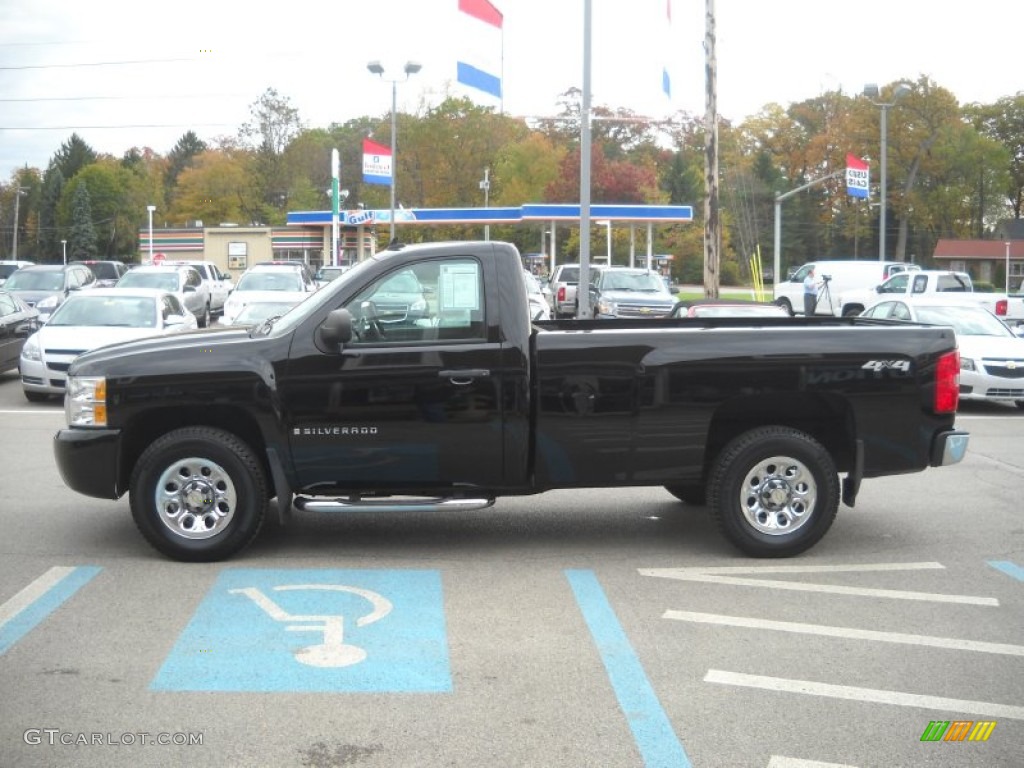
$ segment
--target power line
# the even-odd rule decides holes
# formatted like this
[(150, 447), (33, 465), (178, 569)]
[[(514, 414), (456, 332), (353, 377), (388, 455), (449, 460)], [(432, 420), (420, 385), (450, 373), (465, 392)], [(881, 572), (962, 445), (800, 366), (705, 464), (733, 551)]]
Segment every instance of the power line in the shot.
[(225, 127), (238, 128), (236, 123), (191, 123), (189, 124), (128, 124), (106, 125), (76, 125), (54, 126), (0, 126), (0, 131), (35, 130), (80, 130), (133, 129), (160, 128), (202, 128)]
[(36, 69), (71, 68), (80, 67), (115, 66), (130, 65), (164, 63), (178, 63), (198, 60), (194, 57), (186, 58), (155, 59), (100, 62), (89, 62), (61, 64), (20, 65), (16, 66), (0, 66), (0, 71), (6, 71)]

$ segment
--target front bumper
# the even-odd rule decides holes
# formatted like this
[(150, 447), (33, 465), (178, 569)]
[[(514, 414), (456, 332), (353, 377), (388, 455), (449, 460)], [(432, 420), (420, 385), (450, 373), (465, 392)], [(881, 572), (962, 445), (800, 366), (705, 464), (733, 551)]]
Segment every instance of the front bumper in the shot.
[(65, 391), (67, 363), (63, 367), (63, 371), (50, 370), (44, 361), (31, 360), (21, 357), (19, 361), (20, 378), (25, 391), (54, 395), (63, 395)]
[(120, 429), (94, 429), (64, 428), (56, 433), (53, 444), (54, 454), (60, 475), (67, 486), (78, 493), (104, 499), (118, 499), (126, 489), (119, 488), (120, 444)]
[(958, 430), (949, 430), (937, 434), (932, 445), (931, 458), (931, 466), (935, 467), (952, 465), (960, 462), (965, 456), (969, 440), (969, 433)]

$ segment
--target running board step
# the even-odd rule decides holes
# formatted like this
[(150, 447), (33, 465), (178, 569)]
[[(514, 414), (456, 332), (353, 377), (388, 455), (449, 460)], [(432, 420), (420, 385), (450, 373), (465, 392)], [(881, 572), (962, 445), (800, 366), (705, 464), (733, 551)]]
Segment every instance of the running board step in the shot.
[(473, 511), (489, 507), (494, 504), (495, 499), (449, 498), (404, 498), (367, 499), (330, 498), (298, 496), (294, 500), (294, 505), (298, 510), (318, 512), (418, 512), (444, 510)]

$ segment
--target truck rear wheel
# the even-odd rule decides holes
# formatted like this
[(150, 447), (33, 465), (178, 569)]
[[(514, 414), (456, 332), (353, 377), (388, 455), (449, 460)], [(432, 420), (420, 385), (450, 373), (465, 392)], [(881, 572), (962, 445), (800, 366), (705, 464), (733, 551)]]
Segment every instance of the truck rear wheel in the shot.
[(801, 553), (819, 541), (831, 526), (838, 511), (840, 492), (838, 474), (831, 456), (823, 446), (807, 434), (787, 427), (773, 426), (751, 430), (733, 439), (720, 454), (713, 469), (709, 485), (709, 506), (722, 534), (744, 553), (756, 557), (786, 557)]
[(224, 430), (205, 427), (187, 427), (170, 432), (153, 442), (139, 458), (130, 480), (130, 505), (135, 523), (148, 542), (164, 555), (180, 561), (205, 562), (221, 560), (239, 552), (253, 540), (262, 526), (267, 503), (266, 481), (262, 467), (251, 447), (236, 436)]

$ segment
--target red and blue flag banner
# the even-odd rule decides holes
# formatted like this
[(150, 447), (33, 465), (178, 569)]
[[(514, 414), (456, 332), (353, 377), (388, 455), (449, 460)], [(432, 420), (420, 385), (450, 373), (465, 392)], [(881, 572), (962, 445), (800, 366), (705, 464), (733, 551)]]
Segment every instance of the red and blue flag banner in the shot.
[(456, 58), (457, 82), (467, 87), (479, 90), (501, 100), (502, 94), (503, 14), (488, 0), (458, 0), (458, 9), (466, 34), (459, 36), (459, 46), (462, 53)]
[(363, 139), (363, 179), (364, 183), (390, 185), (392, 181), (392, 174), (393, 170), (392, 163), (393, 159), (390, 147), (379, 144), (369, 139)]
[(850, 196), (860, 198), (865, 198), (869, 197), (869, 165), (862, 160), (851, 154), (847, 154), (847, 166), (846, 171), (847, 191)]

